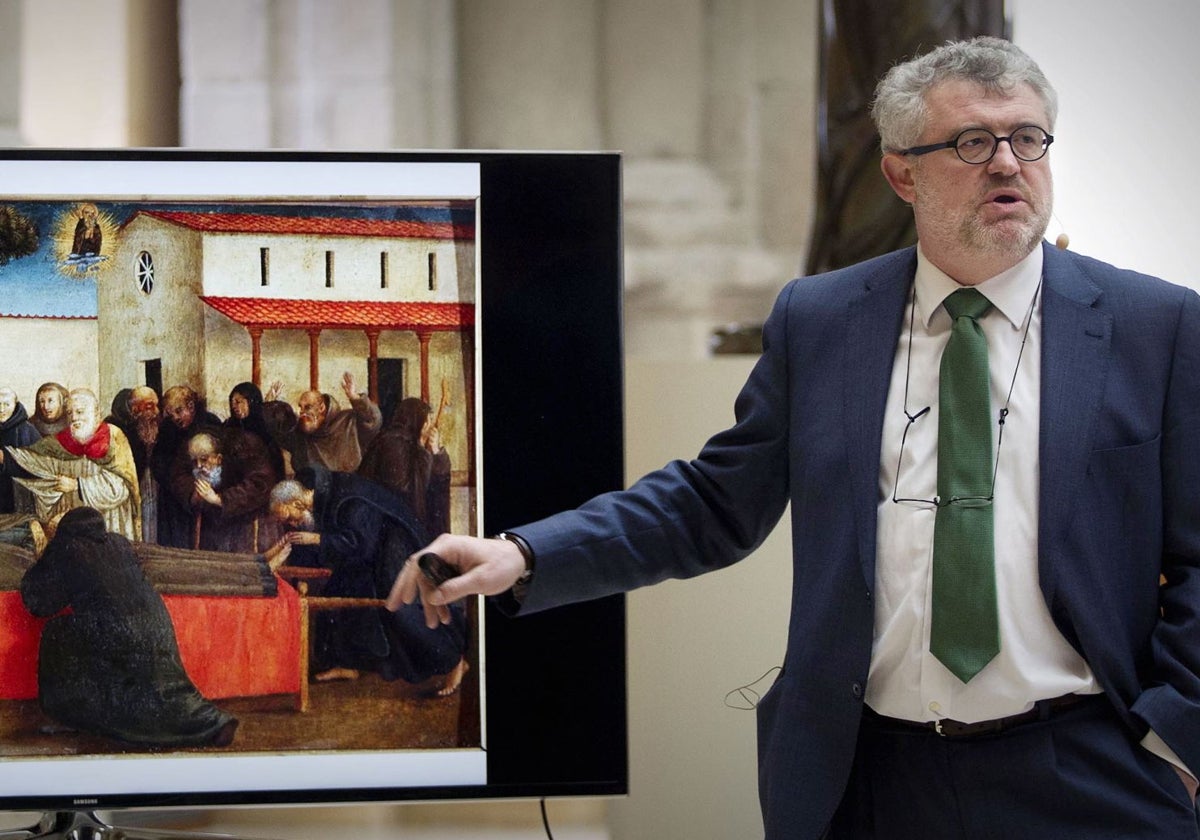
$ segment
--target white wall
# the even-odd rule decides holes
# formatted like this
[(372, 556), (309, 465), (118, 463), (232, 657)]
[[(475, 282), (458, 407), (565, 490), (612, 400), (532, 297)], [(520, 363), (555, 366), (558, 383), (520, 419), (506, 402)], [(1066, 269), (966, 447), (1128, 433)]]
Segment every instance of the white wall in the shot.
[(1197, 215), (1195, 202), (1200, 193), (1200, 168), (1195, 164), (1199, 123), (1195, 101), (1200, 55), (1194, 40), (1200, 31), (1200, 4), (1195, 0), (1145, 0), (1137, 4), (1091, 3), (1080, 0), (1007, 0), (1014, 23), (1014, 40), (1035, 58), (1060, 94), (1060, 116), (1051, 153), (1055, 178), (1057, 222), (1051, 223), (1050, 238), (1063, 229), (1071, 235), (1070, 249), (1200, 289), (1200, 275), (1193, 256)]
[[(763, 835), (757, 799), (755, 712), (726, 707), (726, 693), (752, 683), (763, 694), (771, 680), (756, 681), (783, 660), (791, 591), (790, 531), (785, 520), (757, 552), (733, 567), (692, 580), (672, 581), (631, 593), (628, 599), (630, 796), (609, 803), (609, 824), (613, 840), (739, 840)], [(630, 359), (626, 369), (626, 469), (629, 482), (673, 459), (694, 457), (707, 438), (734, 422), (732, 404), (756, 359), (747, 355), (696, 361), (667, 362)]]
[(28, 414), (32, 415), (36, 408), (36, 391), (46, 381), (56, 381), (69, 388), (86, 387), (98, 393), (102, 409), (106, 414), (113, 394), (101, 391), (96, 357), (98, 322), (94, 319), (77, 319), (9, 318), (0, 318), (0, 360), (5, 360), (0, 384), (13, 388)]
[[(474, 285), (459, 281), (456, 243), (449, 239), (336, 236), (312, 236), (297, 234), (232, 233), (207, 235), (204, 244), (204, 291), (206, 295), (287, 299), (339, 300), (448, 302), (473, 301)], [(437, 255), (438, 287), (433, 292), (428, 289), (428, 254)], [(262, 285), (260, 248), (269, 248), (269, 286)], [(389, 253), (388, 287), (381, 292), (380, 252)], [(333, 286), (326, 287), (326, 252), (333, 252)]]

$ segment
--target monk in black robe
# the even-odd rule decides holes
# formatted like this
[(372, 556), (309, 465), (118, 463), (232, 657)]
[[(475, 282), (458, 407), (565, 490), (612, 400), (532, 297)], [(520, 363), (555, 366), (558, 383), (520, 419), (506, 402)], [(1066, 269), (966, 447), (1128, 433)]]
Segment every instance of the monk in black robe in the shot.
[(399, 678), (414, 684), (438, 677), (436, 693), (443, 696), (456, 692), (466, 671), (467, 617), (463, 604), (450, 604), (451, 622), (433, 629), (425, 626), (423, 609), (415, 603), (392, 614), (381, 605), (408, 556), (428, 540), (406, 503), (386, 489), (355, 474), (330, 471), (316, 464), (297, 471), (296, 479), (278, 483), (271, 493), (271, 514), (290, 531), (264, 555), (274, 566), (290, 558), (292, 565), (327, 568), (333, 571), (321, 594), (325, 596), (377, 600), (380, 606), (324, 611), (317, 615), (314, 659), (316, 680), (355, 678), (360, 670), (375, 670), (386, 680)]
[(23, 447), (31, 445), (41, 437), (38, 431), (29, 421), (26, 409), (16, 398), (16, 394), (10, 388), (0, 388), (0, 514), (14, 513), (17, 509), (17, 488), (14, 487), (13, 476), (23, 474), (19, 466), (12, 459), (4, 457), (3, 446)]
[(251, 382), (241, 382), (232, 389), (229, 396), (229, 405), (230, 415), (224, 422), (225, 429), (234, 428), (257, 436), (266, 449), (273, 472), (273, 484), (286, 477), (285, 462), (283, 451), (264, 413), (264, 399), (260, 389)]
[(419, 398), (407, 398), (400, 401), (384, 429), (366, 450), (358, 473), (399, 495), (410, 507), (430, 538), (450, 531), (450, 501), (451, 465), (448, 453), (441, 445), (439, 432), (432, 420), (431, 407)]
[(34, 616), (52, 616), (43, 629), (39, 651), (39, 701), (44, 712), (59, 724), (132, 743), (157, 747), (225, 746), (231, 743), (238, 721), (203, 698), (183, 667), (171, 619), (162, 600), (144, 576), (128, 539), (106, 531), (101, 513), (91, 508), (78, 506), (63, 517), (43, 556), (24, 574), (19, 591), (27, 608)]
[(159, 491), (157, 510), (157, 540), (160, 545), (179, 548), (194, 548), (195, 538), (193, 512), (169, 491), (176, 469), (181, 462), (187, 465), (187, 441), (198, 432), (220, 433), (221, 421), (216, 415), (206, 409), (205, 401), (189, 386), (174, 386), (166, 390), (161, 398), (162, 416), (156, 442), (150, 458), (150, 468)]

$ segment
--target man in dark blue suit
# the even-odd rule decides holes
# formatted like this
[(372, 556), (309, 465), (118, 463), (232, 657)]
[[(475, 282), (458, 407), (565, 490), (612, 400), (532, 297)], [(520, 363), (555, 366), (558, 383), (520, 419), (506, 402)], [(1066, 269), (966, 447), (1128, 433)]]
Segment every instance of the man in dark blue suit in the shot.
[[(783, 672), (759, 707), (760, 794), (767, 838), (1197, 838), (1196, 773), (1200, 771), (1200, 296), (1188, 290), (1044, 244), (1053, 198), (1048, 154), (1057, 110), (1056, 95), (1034, 62), (1008, 42), (987, 38), (948, 45), (890, 70), (877, 88), (874, 115), (882, 137), (884, 177), (913, 211), (920, 245), (785, 287), (764, 329), (764, 353), (736, 403), (736, 424), (710, 441), (694, 461), (671, 463), (626, 490), (489, 540), (441, 537), (431, 547), (463, 573), (435, 590), (408, 564), (392, 591), (393, 604), (422, 596), (428, 621), (445, 620), (445, 604), (470, 593), (514, 596), (522, 613), (719, 568), (741, 559), (761, 543), (789, 504), (793, 544), (793, 605)], [(961, 466), (980, 448), (984, 468)]]

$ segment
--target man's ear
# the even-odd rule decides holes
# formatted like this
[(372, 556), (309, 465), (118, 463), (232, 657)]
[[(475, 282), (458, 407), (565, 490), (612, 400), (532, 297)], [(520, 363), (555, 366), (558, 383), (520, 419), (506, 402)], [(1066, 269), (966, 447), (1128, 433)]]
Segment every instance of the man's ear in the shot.
[(911, 159), (907, 156), (891, 153), (885, 153), (881, 160), (881, 168), (884, 176), (894, 191), (905, 203), (912, 204), (915, 197), (915, 168)]

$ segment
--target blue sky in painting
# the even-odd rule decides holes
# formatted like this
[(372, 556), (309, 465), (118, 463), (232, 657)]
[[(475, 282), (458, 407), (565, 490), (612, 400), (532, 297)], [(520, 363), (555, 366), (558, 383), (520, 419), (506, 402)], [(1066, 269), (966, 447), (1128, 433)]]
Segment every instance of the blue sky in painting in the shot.
[[(54, 233), (61, 213), (72, 214), (80, 202), (70, 201), (8, 203), (33, 221), (39, 232), (39, 248), (34, 254), (0, 265), (0, 316), (45, 317), (95, 317), (97, 313), (96, 275), (80, 275), (69, 268), (61, 267)], [(119, 226), (141, 207), (165, 210), (218, 211), (224, 208), (238, 212), (295, 215), (359, 216), (376, 218), (474, 222), (473, 211), (464, 217), (445, 206), (343, 207), (332, 205), (209, 205), (148, 202), (138, 205), (96, 201), (96, 206)], [(101, 253), (110, 252), (107, 240), (102, 246)], [(101, 271), (112, 267), (101, 265)]]
[(69, 212), (74, 203), (47, 202), (43, 203), (16, 203), (12, 205), (36, 225), (39, 235), (39, 248), (34, 254), (13, 260), (0, 267), (0, 315), (48, 317), (94, 317), (96, 313), (96, 287), (94, 278), (71, 276), (60, 270), (53, 233), (57, 213)]

